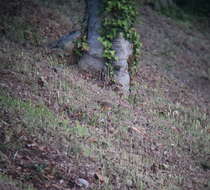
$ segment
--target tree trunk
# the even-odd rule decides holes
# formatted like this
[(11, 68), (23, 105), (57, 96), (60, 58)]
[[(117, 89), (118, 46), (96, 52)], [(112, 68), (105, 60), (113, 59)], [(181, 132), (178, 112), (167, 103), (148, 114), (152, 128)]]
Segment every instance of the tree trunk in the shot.
[(104, 67), (103, 51), (103, 47), (101, 43), (100, 43), (98, 39), (100, 36), (99, 31), (101, 27), (101, 18), (99, 14), (99, 12), (101, 9), (102, 4), (102, 0), (87, 0), (88, 12), (88, 38), (87, 40), (89, 45), (89, 49), (87, 53), (81, 58), (79, 62), (79, 66), (82, 70), (93, 71), (101, 71), (103, 70), (105, 66)]
[[(84, 70), (89, 71), (101, 71), (106, 70), (103, 57), (103, 47), (101, 43), (100, 43), (98, 39), (100, 36), (99, 32), (101, 27), (101, 18), (99, 14), (100, 9), (101, 11), (102, 1), (104, 0), (87, 0), (88, 8), (88, 39), (89, 49), (87, 53), (80, 59), (79, 63), (79, 67)], [(128, 58), (132, 53), (132, 46), (128, 41), (124, 39), (123, 35), (119, 35), (119, 37), (113, 41), (113, 48), (115, 51), (118, 58), (118, 60), (113, 63), (113, 67), (118, 69), (114, 69), (114, 78), (117, 85), (118, 83), (120, 88), (124, 94), (128, 94), (129, 93), (130, 77), (128, 71), (128, 64), (127, 62)]]

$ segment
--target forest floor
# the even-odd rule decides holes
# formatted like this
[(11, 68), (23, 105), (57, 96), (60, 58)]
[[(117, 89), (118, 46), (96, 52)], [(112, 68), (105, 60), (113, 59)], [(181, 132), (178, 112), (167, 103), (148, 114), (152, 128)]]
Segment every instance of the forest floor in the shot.
[[(187, 20), (183, 21), (169, 18), (153, 10), (149, 7), (139, 7), (139, 17), (135, 26), (141, 37), (142, 44), (140, 63), (137, 73), (132, 78), (130, 95), (126, 98), (121, 97), (119, 93), (95, 76), (79, 71), (75, 62), (75, 57), (70, 52), (48, 49), (47, 45), (67, 33), (77, 30), (84, 30), (85, 4), (83, 0), (57, 1), (26, 0), (22, 1), (12, 0), (12, 6), (8, 3), (0, 8), (0, 139), (0, 190), (68, 190), (73, 189), (128, 190), (210, 190), (210, 184), (210, 29), (205, 20), (193, 22)], [(23, 9), (21, 3), (25, 3)]]

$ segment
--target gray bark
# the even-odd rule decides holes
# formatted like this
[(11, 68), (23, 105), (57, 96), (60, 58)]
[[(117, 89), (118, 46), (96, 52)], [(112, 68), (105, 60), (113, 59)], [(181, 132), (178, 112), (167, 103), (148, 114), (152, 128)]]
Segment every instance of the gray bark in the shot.
[(124, 93), (129, 93), (130, 83), (130, 78), (128, 70), (128, 64), (127, 62), (130, 55), (132, 55), (133, 49), (132, 51), (132, 46), (129, 41), (125, 40), (126, 39), (122, 36), (124, 35), (120, 33), (118, 38), (114, 40), (113, 44), (113, 48), (115, 51), (118, 58), (113, 64), (114, 69), (115, 67), (114, 78), (116, 83), (120, 84), (121, 88), (122, 89)]
[(101, 27), (101, 18), (99, 14), (102, 4), (102, 0), (87, 0), (88, 10), (88, 38), (87, 40), (89, 45), (89, 49), (87, 53), (81, 58), (79, 62), (79, 66), (82, 70), (93, 71), (101, 71), (105, 68), (104, 64), (103, 53), (103, 47), (101, 43), (100, 43), (98, 39), (100, 36), (99, 31)]
[[(89, 71), (102, 71), (106, 68), (104, 63), (103, 54), (103, 47), (101, 43), (100, 43), (98, 39), (100, 36), (99, 31), (101, 27), (101, 18), (99, 14), (100, 9), (102, 4), (102, 0), (87, 0), (88, 6), (88, 17), (89, 15), (88, 24), (88, 39), (89, 49), (87, 53), (83, 56), (79, 62), (79, 67), (84, 70)], [(120, 34), (118, 38), (113, 41), (113, 50), (115, 50), (118, 60), (113, 63), (113, 67), (115, 68), (114, 72), (114, 76), (115, 82), (120, 85), (121, 90), (126, 94), (130, 93), (129, 92), (130, 82), (130, 78), (128, 70), (128, 64), (127, 62), (128, 58), (132, 53), (132, 45), (126, 40), (124, 38), (122, 34)]]

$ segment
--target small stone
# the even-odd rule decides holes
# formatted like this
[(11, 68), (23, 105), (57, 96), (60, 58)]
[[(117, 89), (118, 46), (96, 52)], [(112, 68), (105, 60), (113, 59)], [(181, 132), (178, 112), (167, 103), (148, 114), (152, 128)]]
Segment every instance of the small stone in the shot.
[(89, 182), (86, 180), (82, 178), (79, 178), (74, 182), (80, 187), (88, 188), (89, 186)]
[(63, 184), (64, 182), (64, 180), (62, 178), (59, 182), (61, 183), (59, 184)]
[(128, 179), (126, 183), (127, 183), (127, 185), (131, 187), (133, 184), (132, 180), (130, 179)]

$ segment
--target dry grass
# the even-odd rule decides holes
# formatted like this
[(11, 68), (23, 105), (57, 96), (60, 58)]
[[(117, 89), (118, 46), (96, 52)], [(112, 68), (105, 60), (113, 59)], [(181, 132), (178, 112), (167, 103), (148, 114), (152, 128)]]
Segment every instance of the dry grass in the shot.
[[(62, 53), (56, 54), (52, 51), (32, 44), (26, 46), (18, 41), (14, 42), (8, 36), (1, 38), (0, 55), (1, 64), (0, 69), (1, 80), (0, 85), (0, 167), (1, 173), (23, 182), (31, 184), (38, 189), (65, 189), (79, 189), (75, 182), (79, 177), (89, 181), (91, 189), (136, 189), (140, 190), (151, 189), (163, 190), (182, 189), (209, 189), (209, 171), (202, 168), (201, 162), (209, 160), (210, 136), (209, 132), (210, 126), (208, 107), (208, 98), (197, 94), (169, 73), (162, 63), (177, 52), (173, 51), (164, 55), (158, 53), (165, 52), (165, 47), (173, 47), (174, 43), (165, 42), (158, 50), (157, 55), (150, 44), (154, 43), (146, 35), (142, 37), (144, 44), (142, 55), (143, 60), (136, 76), (132, 82), (131, 95), (127, 98), (123, 98), (106, 86), (101, 87), (100, 81), (88, 74), (80, 73), (75, 65), (69, 65), (69, 58)], [(144, 22), (143, 26), (153, 35), (152, 31), (147, 28), (146, 18), (151, 19), (150, 23), (157, 27), (148, 14), (152, 17), (155, 12), (142, 12), (146, 14), (141, 18)], [(52, 4), (42, 1), (50, 12), (54, 12), (56, 1)], [(109, 109), (103, 109), (100, 102), (107, 102), (111, 105)], [(58, 36), (59, 29), (55, 27), (52, 32), (53, 39)], [(78, 2), (68, 1), (69, 7), (76, 6)], [(46, 38), (50, 41), (52, 37), (40, 35), (42, 40)], [(66, 8), (63, 4), (63, 14), (67, 16)], [(184, 51), (189, 51), (186, 47), (180, 45)], [(76, 17), (77, 13), (73, 12), (72, 18)], [(78, 27), (82, 27), (81, 23), (77, 21)], [(186, 39), (191, 37), (185, 34)], [(44, 17), (43, 22), (48, 18)], [(207, 56), (202, 58), (207, 60)]]

